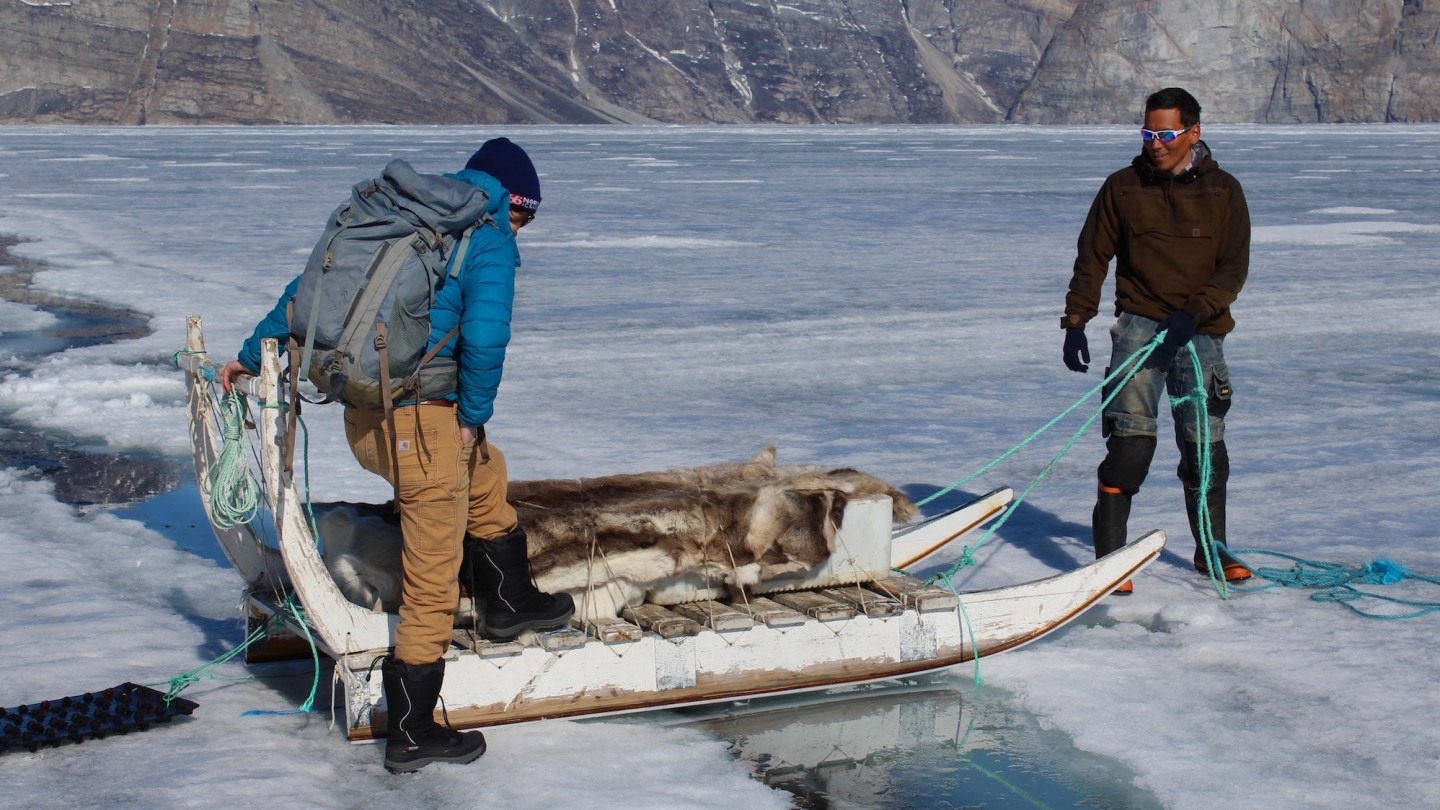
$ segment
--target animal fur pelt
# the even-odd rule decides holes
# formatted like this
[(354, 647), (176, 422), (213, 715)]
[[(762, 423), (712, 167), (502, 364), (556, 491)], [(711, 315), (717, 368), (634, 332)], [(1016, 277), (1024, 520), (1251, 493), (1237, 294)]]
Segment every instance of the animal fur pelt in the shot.
[[(918, 511), (908, 497), (881, 480), (855, 470), (775, 464), (775, 448), (769, 446), (748, 462), (597, 478), (510, 482), (509, 498), (528, 537), (532, 571), (541, 590), (571, 592), (581, 617), (618, 614), (625, 605), (639, 605), (647, 592), (676, 581), (699, 579), (734, 593), (778, 576), (807, 571), (829, 559), (846, 503), (852, 498), (889, 495), (895, 522), (908, 522)], [(319, 518), (327, 565), (346, 597), (369, 608), (378, 604), (389, 611), (399, 599), (399, 528), (376, 515), (382, 511), (340, 505)]]

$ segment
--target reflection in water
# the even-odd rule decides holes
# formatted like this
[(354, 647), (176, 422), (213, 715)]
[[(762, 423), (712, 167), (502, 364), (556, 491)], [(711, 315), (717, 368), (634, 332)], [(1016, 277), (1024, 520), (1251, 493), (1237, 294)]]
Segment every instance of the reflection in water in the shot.
[(1160, 808), (1158, 799), (1134, 786), (1134, 776), (1119, 763), (1077, 750), (1064, 735), (1041, 730), (1033, 717), (1018, 711), (998, 690), (974, 687), (968, 672), (907, 685), (895, 684), (670, 712), (674, 724), (704, 730), (729, 740), (735, 756), (748, 763), (757, 779), (794, 794), (798, 807), (819, 810), (973, 808)]

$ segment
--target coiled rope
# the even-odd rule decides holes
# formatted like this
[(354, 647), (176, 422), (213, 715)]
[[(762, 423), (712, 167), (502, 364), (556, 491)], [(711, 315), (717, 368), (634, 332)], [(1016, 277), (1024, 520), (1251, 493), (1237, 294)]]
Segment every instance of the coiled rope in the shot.
[(217, 526), (224, 529), (246, 524), (253, 520), (259, 512), (260, 496), (258, 484), (246, 461), (243, 436), (246, 425), (246, 406), (244, 396), (235, 389), (220, 398), (222, 450), (207, 475), (207, 489), (210, 494), (211, 516)]

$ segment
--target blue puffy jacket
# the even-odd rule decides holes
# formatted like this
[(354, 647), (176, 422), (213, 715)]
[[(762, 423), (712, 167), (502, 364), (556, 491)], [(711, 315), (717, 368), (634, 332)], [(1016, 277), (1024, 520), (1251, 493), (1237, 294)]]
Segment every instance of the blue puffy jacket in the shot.
[[(437, 290), (431, 314), (430, 348), (459, 323), (460, 334), (442, 348), (438, 356), (456, 358), (458, 365), (458, 391), (446, 398), (459, 401), (459, 424), (475, 428), (489, 422), (502, 374), (506, 350), (510, 338), (516, 268), (521, 263), (508, 215), (509, 193), (489, 174), (469, 169), (444, 176), (465, 182), (484, 190), (489, 198), (488, 211), (496, 225), (479, 227), (474, 231), (458, 278), (448, 274)], [(286, 311), (299, 282), (298, 276), (288, 284), (272, 311), (261, 321), (243, 345), (238, 358), (252, 372), (260, 367), (260, 340), (274, 337), (283, 345), (290, 333)]]

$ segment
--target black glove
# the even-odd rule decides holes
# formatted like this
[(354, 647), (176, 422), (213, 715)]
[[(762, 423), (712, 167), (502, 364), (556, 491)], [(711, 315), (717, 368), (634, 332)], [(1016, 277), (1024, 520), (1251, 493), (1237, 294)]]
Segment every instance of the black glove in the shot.
[(1172, 313), (1160, 323), (1157, 332), (1165, 331), (1166, 335), (1161, 347), (1171, 354), (1190, 341), (1196, 333), (1196, 325), (1192, 316), (1186, 311), (1182, 309)]
[(1088, 348), (1088, 342), (1083, 327), (1071, 327), (1065, 329), (1065, 335), (1063, 353), (1065, 366), (1072, 371), (1083, 373), (1087, 372), (1090, 359)]

